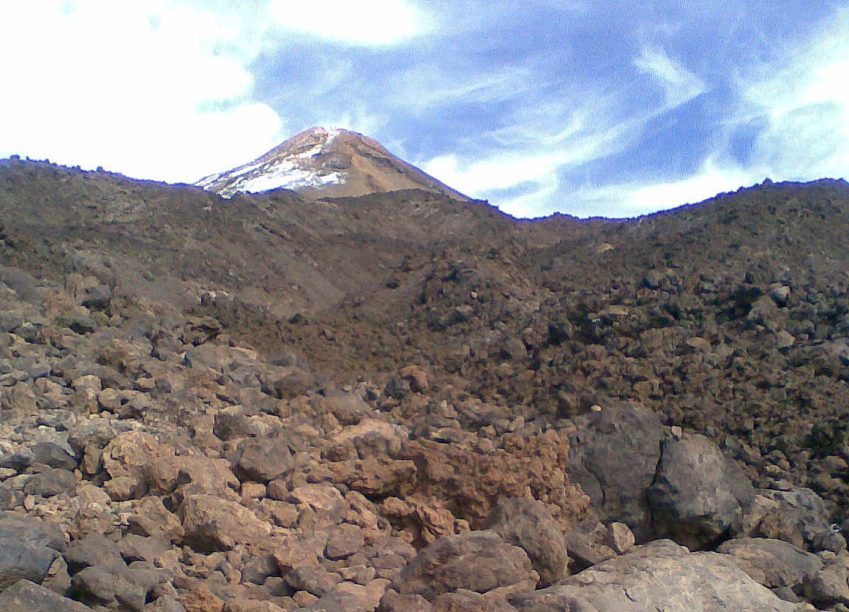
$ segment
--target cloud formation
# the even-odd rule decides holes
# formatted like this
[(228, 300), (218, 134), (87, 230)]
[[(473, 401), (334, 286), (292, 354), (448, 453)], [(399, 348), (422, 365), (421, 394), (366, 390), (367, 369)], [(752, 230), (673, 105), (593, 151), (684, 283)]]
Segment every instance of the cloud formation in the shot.
[(309, 2), (298, 0), (272, 0), (267, 10), (273, 24), (284, 30), (348, 45), (371, 47), (380, 47), (398, 44), (426, 33), (433, 27), (432, 18), (420, 7), (405, 0), (313, 0)]
[(202, 3), (172, 3), (161, 0), (140, 3), (105, 0), (10, 2), (0, 4), (0, 56), (7, 59), (0, 66), (0, 80), (4, 93), (0, 98), (0, 155), (21, 154), (89, 167), (101, 165), (135, 176), (181, 181), (239, 162), (275, 144), (283, 136), (284, 121), (270, 105), (249, 99), (253, 76), (245, 66), (256, 51), (242, 42), (243, 31), (238, 16), (204, 10)]
[(250, 160), (294, 133), (314, 125), (338, 125), (366, 133), (451, 186), (521, 216), (537, 216), (558, 211), (582, 215), (635, 215), (694, 201), (763, 180), (803, 180), (848, 174), (849, 158), (849, 9), (835, 9), (833, 4), (778, 0), (767, 7), (737, 0), (684, 3), (668, 0), (642, 5), (624, 1), (532, 0), (528, 2), (424, 0), (245, 0), (152, 0), (142, 3), (101, 0), (42, 0), (0, 3), (0, 54), (11, 61), (0, 62), (0, 157), (16, 153), (91, 168), (101, 165), (136, 177), (188, 182)]

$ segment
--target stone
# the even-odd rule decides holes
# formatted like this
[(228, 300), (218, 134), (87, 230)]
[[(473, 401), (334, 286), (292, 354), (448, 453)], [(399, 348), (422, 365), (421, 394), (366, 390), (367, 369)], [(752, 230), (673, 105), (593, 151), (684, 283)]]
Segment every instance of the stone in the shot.
[(769, 297), (775, 302), (775, 304), (782, 307), (787, 305), (791, 292), (790, 287), (784, 286), (777, 286), (772, 289), (769, 293)]
[(36, 397), (30, 385), (26, 383), (18, 383), (10, 388), (0, 390), (0, 410), (7, 410), (13, 413), (24, 415), (29, 415), (34, 414), (37, 410)]
[(0, 537), (0, 591), (14, 584), (18, 581), (26, 579), (36, 583), (41, 583), (46, 576), (58, 553), (54, 550), (45, 546), (32, 545), (15, 539)]
[(812, 490), (805, 488), (784, 491), (772, 490), (759, 490), (759, 494), (768, 502), (755, 520), (749, 520), (751, 535), (783, 540), (796, 546), (814, 551), (829, 550), (835, 552), (846, 550), (846, 541), (842, 535), (831, 526), (829, 507), (825, 501)]
[(802, 592), (805, 597), (820, 608), (825, 608), (841, 604), (849, 607), (849, 586), (847, 580), (849, 572), (842, 563), (830, 563), (815, 573), (806, 577), (802, 586)]
[(549, 586), (568, 575), (568, 555), (565, 537), (558, 524), (544, 505), (536, 500), (520, 498), (501, 498), (497, 503), (489, 519), (487, 527), (500, 535), (505, 542), (521, 548), (527, 553), (534, 569), (540, 576), (540, 586)]
[(362, 529), (356, 525), (346, 524), (342, 524), (332, 530), (328, 536), (325, 551), (325, 556), (329, 559), (337, 560), (348, 557), (355, 553), (362, 548), (365, 542)]
[(713, 442), (703, 436), (694, 434), (680, 439), (668, 438), (663, 441), (661, 458), (654, 483), (648, 491), (648, 498), (652, 510), (655, 536), (669, 537), (691, 549), (710, 547), (716, 540), (728, 533), (733, 524), (740, 521), (746, 509), (752, 504), (755, 494), (750, 482), (736, 464), (725, 456)]
[(16, 540), (37, 547), (48, 547), (60, 552), (65, 549), (66, 543), (65, 534), (58, 525), (30, 516), (17, 514), (12, 512), (0, 512), (0, 538), (6, 538)]
[(287, 584), (294, 589), (308, 592), (318, 597), (322, 597), (333, 589), (337, 583), (341, 581), (341, 577), (324, 569), (321, 565), (315, 564), (311, 565), (303, 565), (295, 568), (286, 575), (285, 579)]
[(382, 612), (428, 612), (432, 610), (432, 605), (420, 595), (416, 594), (401, 594), (393, 589), (388, 589), (385, 593), (381, 600), (379, 610)]
[(77, 462), (76, 458), (72, 456), (59, 445), (51, 442), (36, 443), (32, 448), (33, 458), (33, 463), (43, 464), (53, 468), (71, 471), (77, 468)]
[(604, 543), (609, 539), (609, 531), (601, 522), (591, 519), (582, 522), (565, 534), (570, 559), (569, 566), (570, 570), (575, 573), (614, 557), (618, 553)]
[(15, 490), (4, 486), (0, 486), (0, 511), (9, 510), (22, 506), (24, 502), (24, 494), (20, 491)]
[(81, 301), (81, 305), (92, 310), (103, 310), (107, 308), (112, 298), (112, 291), (108, 285), (101, 284), (87, 289), (86, 290)]
[(432, 609), (435, 612), (508, 612), (516, 609), (505, 600), (494, 597), (490, 597), (462, 589), (457, 591), (443, 594), (436, 598), (433, 603)]
[(668, 540), (659, 540), (637, 548), (628, 554), (616, 557), (568, 578), (551, 587), (515, 597), (510, 601), (517, 610), (539, 611), (546, 610), (606, 610), (642, 612), (649, 610), (737, 610), (743, 612), (790, 612), (796, 610), (795, 605), (784, 601), (745, 574), (728, 555), (710, 552), (690, 553), (687, 549)]
[(219, 550), (228, 550), (239, 544), (260, 543), (267, 537), (270, 531), (269, 525), (259, 519), (253, 512), (236, 502), (208, 495), (189, 495), (183, 502), (179, 512), (185, 533), (184, 541), (195, 550), (203, 552), (213, 552)]
[(76, 488), (78, 481), (74, 473), (63, 469), (50, 469), (30, 478), (24, 487), (24, 493), (44, 497), (52, 497), (64, 493), (71, 494)]
[(120, 553), (126, 563), (131, 563), (135, 561), (143, 561), (156, 565), (171, 549), (170, 543), (165, 540), (154, 537), (146, 537), (133, 534), (128, 534), (121, 541), (119, 545)]
[(635, 536), (627, 525), (623, 523), (613, 522), (608, 525), (605, 543), (608, 546), (618, 554), (624, 554), (631, 550), (635, 544)]
[(822, 568), (823, 564), (818, 557), (786, 542), (764, 538), (741, 538), (727, 541), (717, 548), (717, 552), (730, 555), (743, 570), (757, 582), (769, 588), (787, 587), (792, 588), (802, 584), (806, 577), (814, 574)]
[(338, 490), (333, 486), (325, 484), (308, 484), (291, 490), (290, 501), (296, 504), (302, 513), (306, 510), (310, 510), (314, 515), (314, 527), (329, 526), (340, 523), (350, 507)]
[(331, 591), (309, 606), (308, 610), (331, 612), (338, 610), (356, 610), (371, 611), (376, 610), (389, 583), (386, 579), (376, 579), (365, 585), (361, 585), (348, 582), (342, 582), (336, 585)]
[(182, 525), (178, 517), (166, 509), (161, 499), (157, 497), (148, 496), (143, 498), (135, 508), (135, 514), (131, 514), (128, 518), (129, 532), (138, 535), (161, 538), (171, 542), (176, 542), (182, 539), (184, 532)]
[(494, 531), (484, 530), (443, 537), (419, 551), (417, 555), (402, 571), (394, 587), (400, 594), (419, 594), (430, 602), (442, 594), (464, 589), (478, 593), (486, 593), (493, 590), (508, 587), (518, 592), (533, 590), (539, 578), (524, 550), (507, 543)]
[(91, 609), (83, 604), (64, 597), (50, 590), (28, 580), (20, 580), (0, 593), (0, 609), (4, 612), (87, 612)]
[(248, 439), (241, 444), (241, 455), (236, 466), (236, 473), (244, 480), (246, 479), (264, 483), (286, 476), (294, 467), (295, 463), (287, 437), (281, 433), (272, 437)]
[(143, 610), (147, 596), (147, 589), (143, 586), (131, 581), (126, 574), (112, 572), (100, 567), (88, 567), (73, 576), (70, 591), (75, 598), (85, 603), (104, 606), (108, 608), (138, 611)]
[(576, 419), (576, 433), (570, 436), (569, 460), (567, 469), (570, 479), (581, 487), (590, 498), (594, 509), (602, 520), (622, 522), (630, 527), (639, 541), (645, 541), (651, 534), (651, 517), (648, 503), (647, 492), (653, 481), (660, 456), (662, 426), (657, 415), (649, 410), (629, 404), (613, 404)]
[(63, 553), (70, 573), (74, 574), (88, 567), (118, 568), (124, 568), (125, 564), (121, 556), (118, 546), (113, 542), (100, 533), (92, 533), (81, 539), (71, 542)]
[(795, 337), (791, 334), (785, 330), (780, 330), (775, 336), (776, 348), (780, 350), (785, 350), (793, 347), (796, 341)]

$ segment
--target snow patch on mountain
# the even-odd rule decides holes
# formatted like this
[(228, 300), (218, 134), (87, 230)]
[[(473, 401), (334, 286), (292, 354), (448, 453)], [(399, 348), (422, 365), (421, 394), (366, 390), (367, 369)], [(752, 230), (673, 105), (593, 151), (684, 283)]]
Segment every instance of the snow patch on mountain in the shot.
[(321, 156), (327, 152), (335, 139), (343, 130), (336, 128), (315, 128), (309, 131), (309, 136), (318, 139), (311, 147), (301, 152), (289, 150), (263, 156), (257, 160), (223, 173), (214, 174), (203, 178), (196, 183), (200, 187), (217, 191), (222, 197), (229, 198), (238, 193), (259, 193), (281, 188), (297, 190), (344, 184), (347, 174), (339, 171), (331, 171), (320, 162)]

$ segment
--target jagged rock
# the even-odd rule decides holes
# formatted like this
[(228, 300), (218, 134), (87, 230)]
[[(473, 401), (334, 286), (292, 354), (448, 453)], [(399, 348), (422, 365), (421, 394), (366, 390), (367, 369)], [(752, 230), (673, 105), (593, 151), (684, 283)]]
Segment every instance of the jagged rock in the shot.
[(405, 499), (433, 500), (429, 505), (447, 510), (459, 519), (466, 521), (474, 528), (483, 526), (499, 497), (524, 497), (528, 495), (545, 503), (557, 522), (565, 529), (586, 516), (589, 501), (569, 479), (565, 467), (568, 462), (569, 444), (566, 432), (550, 431), (525, 437), (514, 433), (504, 435), (504, 447), (489, 452), (468, 444), (445, 444), (428, 440), (415, 440), (403, 443), (399, 458), (412, 461), (417, 465), (417, 475), (413, 490)]
[(566, 540), (559, 526), (545, 506), (536, 500), (517, 498), (502, 498), (497, 503), (488, 521), (487, 527), (497, 533), (508, 543), (523, 549), (530, 559), (533, 567), (540, 576), (540, 586), (548, 586), (568, 575), (568, 558)]
[(564, 534), (566, 540), (569, 559), (569, 568), (572, 574), (577, 573), (589, 567), (600, 563), (617, 555), (616, 551), (608, 545), (610, 534), (609, 528), (595, 518), (590, 517), (575, 526)]
[(830, 519), (830, 511), (823, 499), (809, 489), (802, 488), (787, 491), (763, 490), (758, 491), (763, 497), (776, 503), (765, 509), (750, 531), (754, 535), (783, 540), (801, 548), (808, 548), (815, 551), (826, 550), (837, 552), (846, 549), (846, 541), (842, 535), (831, 526)]
[(87, 612), (90, 608), (80, 603), (64, 597), (48, 589), (38, 585), (28, 580), (20, 580), (0, 593), (0, 610), (7, 612)]
[(388, 580), (376, 579), (365, 585), (361, 585), (348, 582), (342, 582), (336, 585), (331, 591), (309, 606), (307, 610), (330, 612), (338, 610), (355, 610), (372, 611), (376, 609), (379, 604), (389, 582)]
[(73, 473), (67, 470), (61, 469), (50, 469), (30, 478), (27, 482), (24, 488), (24, 492), (29, 495), (37, 495), (43, 497), (50, 497), (64, 493), (71, 493), (76, 487), (78, 483), (77, 479)]
[(519, 610), (609, 610), (641, 612), (654, 609), (675, 610), (736, 610), (752, 612), (790, 612), (796, 609), (794, 605), (784, 601), (746, 575), (728, 556), (710, 552), (690, 553), (687, 549), (668, 540), (659, 540), (637, 548), (632, 552), (615, 558), (570, 577), (551, 587), (514, 598), (511, 603)]
[(571, 436), (567, 471), (572, 481), (578, 484), (589, 495), (594, 509), (602, 520), (623, 522), (631, 528), (639, 541), (645, 541), (651, 533), (651, 519), (648, 505), (647, 492), (654, 479), (660, 455), (662, 428), (657, 415), (646, 409), (626, 404), (611, 404), (576, 420), (576, 433)]
[(341, 581), (341, 577), (334, 573), (329, 572), (320, 565), (313, 564), (311, 565), (303, 565), (295, 568), (287, 574), (285, 579), (287, 584), (294, 589), (309, 592), (317, 597), (321, 597), (333, 590), (337, 583)]
[(420, 595), (416, 594), (407, 594), (403, 595), (390, 588), (385, 593), (381, 600), (378, 610), (381, 612), (427, 612), (432, 610), (432, 605)]
[(259, 520), (253, 512), (235, 502), (208, 495), (189, 495), (183, 502), (180, 508), (180, 515), (185, 533), (184, 541), (193, 548), (200, 551), (229, 550), (238, 544), (261, 543), (270, 531), (269, 525)]
[(0, 511), (9, 510), (22, 506), (24, 502), (24, 496), (23, 492), (14, 490), (0, 485)]
[(356, 525), (344, 524), (333, 529), (328, 536), (327, 542), (324, 553), (328, 559), (342, 559), (350, 556), (362, 548), (364, 544), (364, 538), (362, 529)]
[(51, 442), (44, 442), (33, 445), (32, 450), (34, 463), (39, 463), (54, 468), (72, 471), (77, 468), (77, 462), (76, 458), (72, 456), (59, 445)]
[(13, 539), (37, 547), (48, 547), (60, 552), (64, 550), (66, 545), (65, 535), (58, 525), (29, 516), (24, 516), (11, 512), (0, 512), (0, 538)]
[(457, 591), (443, 594), (435, 599), (431, 608), (433, 611), (446, 612), (508, 612), (516, 609), (503, 599), (493, 598), (489, 598), (485, 595), (461, 589)]
[(750, 483), (738, 466), (724, 456), (714, 443), (701, 435), (691, 435), (680, 439), (668, 438), (663, 442), (661, 459), (655, 481), (647, 493), (653, 515), (654, 529), (658, 537), (670, 537), (693, 550), (707, 547), (729, 531), (733, 524), (740, 521), (745, 511), (754, 500), (754, 491)]
[(512, 593), (533, 590), (540, 576), (533, 570), (527, 554), (520, 548), (507, 544), (496, 532), (485, 530), (443, 537), (421, 550), (418, 554), (401, 572), (393, 586), (400, 594), (418, 594), (431, 602), (442, 594), (464, 589), (478, 593), (485, 593), (499, 589)]
[(16, 539), (0, 537), (0, 590), (10, 586), (20, 580), (29, 580), (36, 583), (41, 583), (46, 576), (58, 553), (54, 550), (45, 546), (36, 546)]
[(607, 536), (604, 541), (612, 550), (618, 554), (624, 554), (630, 551), (635, 544), (635, 536), (628, 526), (623, 523), (613, 522), (608, 525), (607, 532)]
[(113, 572), (100, 567), (88, 567), (73, 576), (72, 580), (71, 591), (74, 596), (83, 602), (115, 609), (143, 610), (148, 593), (145, 586), (133, 582), (125, 572)]
[(63, 554), (72, 575), (88, 567), (112, 568), (117, 567), (123, 568), (126, 566), (121, 556), (118, 546), (100, 533), (93, 533), (68, 545)]
[(22, 382), (6, 389), (0, 389), (0, 410), (3, 410), (22, 415), (34, 414), (37, 410), (36, 397), (30, 385)]
[(844, 564), (835, 562), (824, 566), (812, 574), (807, 575), (802, 586), (802, 591), (806, 598), (816, 605), (821, 608), (829, 607), (841, 604), (845, 606), (849, 605), (849, 585), (846, 584), (849, 577), (849, 572)]
[(349, 508), (348, 504), (336, 488), (330, 485), (320, 484), (309, 484), (293, 489), (290, 494), (290, 501), (296, 504), (302, 516), (307, 511), (310, 515), (313, 528), (329, 527), (341, 522)]
[(169, 541), (174, 542), (181, 540), (185, 533), (178, 517), (169, 511), (165, 507), (160, 498), (148, 496), (142, 499), (136, 507), (135, 513), (128, 517), (129, 532), (147, 536), (162, 538)]
[(787, 587), (792, 588), (802, 584), (806, 576), (814, 574), (822, 568), (822, 561), (816, 556), (788, 543), (778, 540), (762, 538), (742, 538), (727, 541), (717, 548), (717, 552), (728, 554), (734, 558), (736, 562), (752, 579), (769, 588)]
[(237, 473), (244, 478), (265, 483), (285, 476), (294, 468), (295, 462), (287, 436), (279, 433), (273, 437), (249, 439), (242, 443), (236, 469)]

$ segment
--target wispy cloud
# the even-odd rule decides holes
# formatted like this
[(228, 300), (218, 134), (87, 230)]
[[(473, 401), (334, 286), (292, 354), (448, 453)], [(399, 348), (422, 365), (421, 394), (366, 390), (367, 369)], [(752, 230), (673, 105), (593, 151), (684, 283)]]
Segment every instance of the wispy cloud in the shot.
[(404, 71), (393, 80), (392, 91), (388, 93), (388, 102), (397, 108), (402, 108), (407, 112), (416, 113), (448, 105), (479, 104), (493, 103), (518, 97), (527, 91), (533, 82), (534, 73), (527, 66), (502, 66), (495, 70), (480, 71), (473, 67), (469, 67), (466, 73), (456, 70), (448, 71), (434, 65), (418, 65)]
[(705, 83), (682, 65), (674, 60), (660, 48), (643, 47), (639, 56), (634, 61), (634, 65), (642, 72), (656, 79), (664, 89), (666, 98), (666, 106), (670, 108), (683, 104), (706, 91)]
[(337, 43), (356, 46), (375, 47), (391, 46), (411, 39), (430, 31), (434, 25), (432, 16), (408, 0), (314, 0), (307, 2), (300, 0), (272, 0), (268, 8), (273, 24), (285, 30)]
[(750, 74), (742, 74), (738, 81), (743, 101), (738, 118), (740, 122), (760, 122), (765, 125), (754, 143), (753, 162), (763, 171), (778, 179), (809, 179), (824, 176), (849, 177), (849, 9), (844, 9), (831, 19), (825, 28), (810, 39), (786, 47), (784, 54), (777, 62), (760, 66)]
[[(735, 191), (742, 186), (757, 182), (750, 171), (732, 166), (723, 165), (713, 158), (708, 158), (695, 174), (688, 177), (666, 181), (648, 182), (638, 182), (591, 187), (577, 187), (572, 193), (570, 203), (572, 213), (581, 216), (633, 217), (686, 204), (705, 200), (723, 192)], [(557, 209), (549, 209), (542, 211), (548, 215)]]

